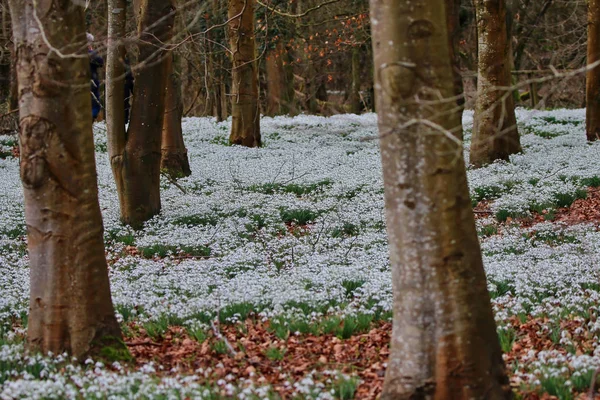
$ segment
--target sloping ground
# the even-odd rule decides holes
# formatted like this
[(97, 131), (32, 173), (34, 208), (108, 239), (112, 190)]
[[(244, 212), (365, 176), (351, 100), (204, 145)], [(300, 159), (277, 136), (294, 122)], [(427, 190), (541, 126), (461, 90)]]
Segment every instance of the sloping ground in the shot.
[[(81, 367), (61, 358), (25, 357), (20, 341), (26, 321), (28, 294), (28, 265), (17, 159), (13, 158), (11, 137), (0, 136), (0, 180), (4, 186), (0, 196), (0, 366), (0, 399), (42, 395), (51, 398), (102, 396), (120, 398), (218, 398), (229, 395), (244, 398), (374, 398), (380, 390), (385, 369), (391, 302), (390, 272), (386, 241), (380, 161), (376, 138), (376, 118), (372, 114), (360, 116), (265, 118), (261, 121), (266, 147), (253, 149), (226, 146), (229, 123), (217, 124), (211, 119), (188, 119), (184, 126), (193, 176), (179, 181), (185, 192), (163, 181), (163, 212), (136, 233), (118, 223), (118, 203), (107, 158), (104, 124), (95, 125), (99, 183), (114, 301), (136, 364), (89, 361)], [(513, 386), (524, 398), (571, 398), (585, 391), (600, 360), (598, 315), (600, 238), (597, 228), (600, 144), (586, 144), (583, 128), (584, 111), (518, 112), (525, 154), (468, 173), (494, 308)], [(467, 112), (464, 119), (468, 147), (473, 115)]]

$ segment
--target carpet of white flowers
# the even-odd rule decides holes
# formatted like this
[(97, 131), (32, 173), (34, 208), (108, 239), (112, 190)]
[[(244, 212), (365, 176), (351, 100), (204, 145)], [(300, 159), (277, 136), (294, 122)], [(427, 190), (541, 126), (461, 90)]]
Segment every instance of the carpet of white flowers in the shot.
[[(262, 118), (263, 148), (253, 149), (226, 145), (230, 122), (217, 123), (212, 119), (193, 118), (184, 120), (184, 133), (193, 174), (174, 185), (165, 178), (162, 183), (162, 212), (137, 233), (119, 224), (118, 201), (107, 156), (105, 125), (95, 124), (98, 177), (113, 298), (120, 320), (173, 324), (198, 329), (207, 328), (212, 318), (231, 323), (248, 317), (284, 321), (316, 321), (328, 315), (343, 316), (370, 315), (375, 319), (389, 319), (392, 297), (385, 227), (383, 193), (375, 114), (334, 116), (329, 118), (310, 116)], [(524, 153), (481, 169), (468, 171), (473, 202), (490, 201), (489, 216), (478, 220), (486, 271), (503, 348), (510, 351), (516, 339), (511, 320), (536, 318), (540, 337), (550, 332), (556, 346), (545, 351), (530, 350), (525, 356), (508, 360), (512, 382), (569, 399), (571, 388), (588, 385), (593, 370), (600, 365), (598, 303), (600, 296), (600, 235), (596, 225), (563, 226), (552, 221), (553, 211), (585, 196), (587, 186), (600, 186), (600, 144), (588, 144), (585, 139), (585, 110), (517, 111)], [(16, 138), (0, 135), (0, 399), (27, 398), (213, 398), (216, 388), (203, 385), (202, 375), (165, 377), (156, 373), (160, 366), (149, 364), (135, 371), (90, 360), (83, 364), (71, 363), (63, 357), (26, 356), (13, 321), (26, 321), (29, 277), (18, 161), (9, 154)], [(222, 380), (218, 388), (247, 399), (272, 396), (268, 386)], [(292, 383), (299, 398), (336, 398), (335, 390), (315, 384), (309, 372), (304, 380)], [(549, 221), (526, 229), (511, 221), (543, 210)], [(464, 113), (465, 149), (469, 146), (472, 112)], [(577, 341), (591, 344), (588, 351), (581, 351)], [(578, 325), (573, 333), (564, 327), (566, 322)]]

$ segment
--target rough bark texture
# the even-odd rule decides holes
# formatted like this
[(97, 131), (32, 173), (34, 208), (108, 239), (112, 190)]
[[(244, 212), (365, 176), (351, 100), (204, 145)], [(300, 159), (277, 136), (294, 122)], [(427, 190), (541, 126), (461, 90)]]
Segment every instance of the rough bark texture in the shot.
[(477, 19), (478, 43), (478, 71), (477, 94), (472, 141), (470, 152), (470, 161), (473, 166), (479, 167), (500, 159), (507, 160), (511, 154), (520, 152), (521, 148), (514, 109), (514, 102), (511, 91), (507, 88), (511, 86), (509, 47), (507, 33), (505, 0), (475, 0)]
[(454, 96), (455, 90), (449, 53), (444, 0), (422, 0), (415, 2), (400, 2), (393, 0), (371, 0), (371, 8), (377, 105), (385, 189), (386, 211), (394, 296), (393, 334), (382, 399), (489, 400), (510, 399), (512, 395), (504, 366), (489, 298), (468, 190), (460, 136), (461, 120), (454, 101), (438, 101), (442, 97), (448, 99)]
[(182, 118), (183, 108), (181, 100), (181, 88), (180, 81), (173, 65), (174, 61), (174, 56), (172, 53), (168, 58), (167, 62), (168, 64), (167, 69), (168, 73), (165, 112), (163, 124), (161, 150), (161, 169), (174, 178), (178, 178), (191, 175), (191, 170), (189, 164), (187, 150), (184, 143), (182, 129)]
[[(588, 70), (586, 77), (586, 136), (589, 141), (597, 140), (600, 136), (600, 66), (596, 66), (595, 68)], [(588, 0), (588, 24), (587, 47), (587, 65), (594, 64), (600, 60), (600, 0)]]
[(110, 159), (118, 190), (122, 221), (136, 229), (141, 228), (143, 223), (159, 212), (161, 207), (160, 194), (161, 139), (164, 114), (167, 80), (167, 52), (164, 48), (164, 43), (168, 43), (172, 35), (175, 13), (174, 1), (146, 0), (138, 0), (138, 32), (140, 36), (139, 53), (139, 62), (134, 71), (135, 81), (131, 118), (127, 133), (124, 137), (111, 137)]
[[(118, 344), (122, 335), (115, 317), (110, 293), (107, 266), (104, 256), (103, 228), (98, 199), (92, 130), (89, 87), (90, 71), (87, 53), (83, 8), (79, 2), (44, 0), (33, 0), (11, 0), (13, 30), (18, 61), (17, 67), (20, 103), (20, 116), (21, 178), (23, 183), (30, 264), (30, 305), (28, 323), (28, 342), (32, 349), (59, 354), (65, 351), (80, 358), (100, 347)], [(40, 19), (47, 41), (42, 39), (36, 17)]]
[(232, 127), (230, 135), (230, 143), (251, 147), (257, 147), (261, 145), (260, 126), (260, 114), (258, 98), (258, 81), (255, 48), (254, 23), (254, 0), (228, 0), (228, 17), (230, 21), (228, 25), (231, 51), (232, 51), (232, 88), (231, 92), (232, 110)]
[(464, 105), (465, 101), (463, 94), (463, 84), (459, 61), (459, 48), (460, 30), (459, 13), (461, 0), (445, 0), (446, 10), (446, 16), (448, 32), (450, 59), (452, 64), (455, 92), (457, 105), (462, 106)]

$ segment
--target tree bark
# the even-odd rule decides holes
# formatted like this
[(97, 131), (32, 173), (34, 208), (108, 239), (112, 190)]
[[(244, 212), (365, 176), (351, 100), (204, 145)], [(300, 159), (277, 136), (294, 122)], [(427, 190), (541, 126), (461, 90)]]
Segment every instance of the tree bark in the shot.
[(270, 50), (265, 58), (267, 82), (267, 110), (266, 114), (270, 116), (285, 114), (284, 107), (284, 82), (283, 55), (282, 46), (278, 42), (274, 49)]
[(349, 98), (350, 102), (350, 112), (356, 114), (360, 114), (362, 108), (361, 104), (360, 93), (360, 60), (359, 47), (353, 46), (351, 54), (351, 72), (352, 76), (351, 85), (351, 89)]
[[(108, 0), (108, 36), (106, 62), (106, 121), (108, 141), (108, 150), (110, 159), (120, 156), (124, 148), (126, 139), (124, 99), (125, 85), (125, 48), (122, 41), (126, 36), (126, 0)], [(111, 162), (113, 169), (113, 174), (115, 177), (119, 175), (120, 171), (114, 168), (119, 165)]]
[[(20, 117), (21, 177), (24, 189), (25, 211), (30, 261), (30, 304), (28, 324), (28, 342), (31, 349), (58, 354), (66, 352), (81, 359), (87, 355), (108, 346), (120, 346), (121, 354), (127, 354), (115, 316), (111, 298), (103, 238), (103, 228), (98, 199), (89, 89), (90, 70), (87, 52), (83, 6), (78, 2), (43, 0), (10, 0), (13, 31), (18, 62), (17, 66), (20, 101)], [(42, 22), (40, 27), (36, 21), (36, 17)]]
[(136, 229), (142, 228), (144, 222), (160, 212), (160, 190), (161, 137), (163, 124), (167, 81), (167, 51), (163, 46), (171, 39), (174, 23), (175, 9), (173, 0), (165, 2), (158, 0), (138, 0), (138, 32), (140, 36), (139, 53), (139, 62), (134, 69), (135, 83), (130, 122), (127, 133), (124, 137), (111, 137), (109, 154), (119, 196), (121, 216), (122, 221)]
[(175, 54), (170, 54), (167, 60), (167, 68), (168, 72), (166, 102), (162, 133), (161, 156), (161, 169), (174, 178), (178, 178), (191, 175), (191, 170), (189, 164), (187, 150), (184, 143), (182, 129), (182, 118), (183, 108), (181, 100), (181, 85), (176, 70), (173, 65)]
[[(586, 132), (587, 140), (592, 141), (596, 140), (600, 138), (600, 65), (588, 70), (586, 76)], [(600, 0), (589, 0), (588, 5), (588, 25), (587, 48), (587, 66), (591, 65), (600, 61)]]
[(510, 88), (511, 84), (509, 46), (507, 33), (505, 0), (475, 0), (478, 32), (478, 46), (479, 52), (477, 94), (472, 141), (470, 152), (470, 163), (476, 167), (480, 167), (496, 160), (508, 160), (510, 155), (522, 151), (515, 118), (514, 101)]
[(229, 140), (231, 144), (237, 144), (249, 147), (261, 147), (260, 124), (260, 114), (258, 98), (258, 81), (255, 48), (254, 23), (254, 0), (228, 0), (228, 17), (230, 21), (228, 25), (231, 50), (232, 54), (232, 89), (231, 93), (232, 109), (232, 127)]
[(463, 107), (465, 100), (463, 93), (463, 86), (462, 75), (460, 70), (459, 55), (459, 43), (461, 30), (460, 28), (459, 13), (461, 0), (445, 0), (446, 8), (446, 15), (448, 30), (449, 48), (450, 58), (452, 65), (455, 93), (457, 97), (456, 102), (459, 107)]
[(394, 296), (391, 350), (381, 399), (486, 400), (511, 399), (511, 393), (496, 332), (469, 195), (460, 134), (461, 120), (454, 101), (439, 101), (453, 98), (455, 91), (446, 23), (444, 0), (426, 0), (415, 4), (391, 0), (370, 0), (371, 10), (376, 95), (385, 190), (386, 211)]

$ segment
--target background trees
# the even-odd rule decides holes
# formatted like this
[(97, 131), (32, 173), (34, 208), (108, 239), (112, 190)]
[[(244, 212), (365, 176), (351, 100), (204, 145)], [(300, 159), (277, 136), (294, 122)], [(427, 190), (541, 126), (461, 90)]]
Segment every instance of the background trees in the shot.
[(478, 40), (478, 70), (477, 93), (475, 108), (476, 117), (474, 122), (472, 144), (470, 150), (470, 163), (478, 167), (492, 162), (499, 159), (508, 160), (509, 155), (522, 151), (516, 121), (512, 92), (510, 44), (507, 29), (507, 13), (505, 0), (475, 0)]
[(260, 112), (258, 102), (258, 81), (256, 65), (256, 55), (254, 28), (254, 0), (228, 0), (228, 32), (230, 40), (230, 47), (232, 62), (232, 87), (231, 91), (232, 113), (232, 127), (229, 140), (231, 144), (239, 144), (249, 147), (256, 147), (261, 145), (260, 128)]

